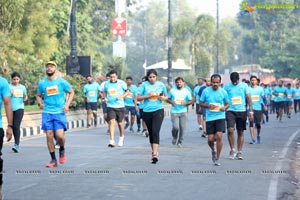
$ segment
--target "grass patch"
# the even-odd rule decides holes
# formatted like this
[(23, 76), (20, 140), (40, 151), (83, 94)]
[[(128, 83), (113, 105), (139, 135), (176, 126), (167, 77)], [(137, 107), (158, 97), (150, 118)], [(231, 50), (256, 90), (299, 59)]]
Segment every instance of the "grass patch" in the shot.
[(38, 105), (26, 105), (25, 108), (24, 112), (28, 112), (41, 111)]
[[(24, 112), (32, 112), (41, 111), (39, 107), (37, 106), (39, 105), (26, 105), (24, 109)], [(2, 108), (2, 114), (5, 114), (5, 109), (3, 105)]]

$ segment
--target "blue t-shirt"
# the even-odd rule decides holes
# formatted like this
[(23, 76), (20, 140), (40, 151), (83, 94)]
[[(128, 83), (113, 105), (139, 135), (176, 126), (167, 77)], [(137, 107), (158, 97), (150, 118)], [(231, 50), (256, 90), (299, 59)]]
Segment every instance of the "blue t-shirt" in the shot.
[(191, 88), (187, 85), (184, 85), (184, 89), (185, 87), (192, 95), (193, 92)]
[(12, 110), (15, 111), (20, 109), (24, 109), (24, 98), (27, 94), (27, 91), (24, 85), (20, 84), (17, 86), (15, 86), (11, 84), (9, 85), (11, 92), (12, 90), (11, 102), (12, 106)]
[(135, 85), (131, 85), (129, 89), (129, 93), (128, 94), (125, 98), (124, 100), (125, 106), (127, 106), (134, 107), (135, 105), (134, 100), (137, 95), (137, 87)]
[(198, 94), (200, 89), (203, 85), (198, 85), (194, 88), (193, 93), (194, 97), (195, 95), (196, 100), (196, 104), (199, 104), (199, 98)]
[(96, 82), (91, 82), (93, 83), (88, 83), (84, 85), (83, 91), (88, 99), (91, 101), (89, 102), (94, 102), (94, 103), (98, 101), (98, 96), (100, 89), (100, 85)]
[[(139, 109), (143, 109), (144, 105), (144, 100), (140, 101), (138, 101), (138, 103)], [(137, 89), (137, 91), (136, 89), (137, 95), (138, 95), (141, 88), (141, 84)]]
[(155, 95), (151, 97), (144, 100), (144, 104), (143, 111), (146, 112), (153, 112), (159, 110), (163, 108), (163, 104), (161, 100), (158, 99), (161, 94), (165, 95), (167, 94), (167, 90), (165, 86), (162, 82), (158, 81), (154, 84), (150, 84), (150, 82), (149, 81), (145, 81), (141, 86), (139, 91), (138, 89), (138, 94), (140, 94), (142, 96), (148, 95), (150, 92), (154, 92), (155, 94)]
[(211, 110), (207, 108), (206, 111), (206, 121), (212, 121), (221, 119), (225, 119), (225, 112), (221, 111), (220, 110), (221, 107), (224, 107), (225, 103), (229, 103), (229, 100), (227, 92), (222, 88), (220, 88), (217, 90), (213, 90), (212, 87), (207, 87), (207, 88), (203, 90), (200, 100), (202, 102), (204, 102), (209, 105), (210, 104), (218, 105), (217, 106), (217, 108), (213, 110)]
[(286, 92), (287, 96), (286, 97), (286, 101), (290, 102), (294, 99), (292, 97), (293, 95), (293, 88), (288, 89), (290, 88), (286, 88)]
[[(11, 96), (11, 95), (8, 82), (7, 81), (7, 80), (2, 77), (0, 77), (0, 110), (2, 110), (2, 101), (4, 97), (8, 97)], [(0, 128), (3, 128), (2, 119), (2, 113), (0, 116)]]
[(63, 113), (63, 109), (65, 105), (66, 101), (66, 92), (70, 92), (72, 88), (70, 84), (67, 81), (60, 77), (56, 77), (56, 79), (52, 80), (46, 79), (48, 78), (44, 78), (39, 82), (38, 86), (37, 91), (38, 94), (42, 94), (44, 97), (44, 107), (43, 112), (46, 113), (53, 113), (51, 114)]
[(265, 98), (268, 102), (269, 101), (272, 93), (271, 89), (269, 87), (265, 87), (267, 88), (264, 88), (264, 92)]
[(277, 94), (278, 95), (274, 97), (274, 101), (277, 102), (285, 101), (286, 91), (286, 89), (283, 85), (282, 87), (276, 86), (273, 91), (273, 94)]
[(275, 97), (274, 93), (273, 95), (274, 89), (275, 88), (271, 88), (270, 93), (271, 91), (271, 101), (274, 101)]
[(207, 86), (205, 85), (201, 87), (200, 88), (197, 95), (198, 95), (199, 101), (200, 99), (202, 94), (205, 88), (206, 90)]
[(171, 89), (168, 94), (168, 98), (175, 102), (176, 104), (176, 106), (173, 106), (172, 104), (171, 113), (180, 113), (187, 112), (187, 105), (181, 105), (182, 102), (187, 102), (191, 100), (192, 100), (192, 96), (190, 91), (188, 89), (184, 88), (180, 89), (180, 90), (176, 88)]
[(117, 79), (117, 81), (115, 82), (107, 81), (104, 86), (104, 91), (108, 100), (107, 105), (107, 107), (114, 108), (123, 108), (125, 107), (124, 100), (122, 97), (119, 101), (117, 98), (121, 96), (125, 93), (127, 89), (127, 85), (123, 80)]
[(232, 84), (233, 83), (228, 83), (224, 88), (226, 91), (228, 95), (230, 102), (230, 106), (228, 110), (230, 111), (245, 112), (246, 110), (246, 95), (249, 94), (249, 88), (247, 84), (243, 82), (241, 82), (236, 85)]
[(298, 100), (299, 98), (300, 100), (300, 88), (294, 88), (293, 93), (294, 99)]
[(262, 105), (264, 105), (263, 99), (264, 97), (264, 91), (262, 87), (258, 86), (256, 88), (250, 87), (249, 86), (250, 95), (251, 97), (253, 110), (260, 111), (262, 110)]

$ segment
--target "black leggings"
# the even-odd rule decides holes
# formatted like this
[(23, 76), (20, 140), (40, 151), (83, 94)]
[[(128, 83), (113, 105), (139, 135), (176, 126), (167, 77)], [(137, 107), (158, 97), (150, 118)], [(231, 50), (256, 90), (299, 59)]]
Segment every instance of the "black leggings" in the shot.
[(300, 99), (294, 99), (294, 110), (296, 114), (300, 109)]
[(164, 109), (162, 109), (152, 112), (143, 112), (143, 120), (145, 121), (149, 134), (149, 140), (151, 144), (159, 144), (160, 136), (159, 138), (161, 126), (164, 118)]
[(15, 144), (19, 145), (20, 141), (20, 128), (21, 122), (23, 118), (24, 113), (24, 109), (19, 109), (15, 111), (13, 111), (13, 134), (14, 136)]

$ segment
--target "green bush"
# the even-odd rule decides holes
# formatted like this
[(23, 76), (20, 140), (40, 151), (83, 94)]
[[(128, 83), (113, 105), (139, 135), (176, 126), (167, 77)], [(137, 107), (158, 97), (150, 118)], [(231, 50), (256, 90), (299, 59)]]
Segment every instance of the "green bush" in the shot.
[(71, 109), (76, 109), (80, 108), (84, 106), (85, 98), (85, 96), (83, 92), (83, 88), (86, 83), (86, 82), (85, 78), (80, 75), (77, 75), (73, 77), (68, 75), (64, 77), (71, 85), (74, 91), (74, 97), (72, 102), (70, 106)]

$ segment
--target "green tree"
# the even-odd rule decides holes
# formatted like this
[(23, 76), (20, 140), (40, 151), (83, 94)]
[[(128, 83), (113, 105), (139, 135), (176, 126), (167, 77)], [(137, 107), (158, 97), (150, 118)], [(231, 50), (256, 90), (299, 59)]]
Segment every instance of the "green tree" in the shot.
[[(252, 58), (253, 63), (255, 62), (265, 67), (270, 68), (275, 70), (275, 75), (278, 77), (286, 76), (295, 77), (299, 76), (299, 56), (297, 56), (295, 52), (299, 51), (299, 41), (298, 31), (300, 23), (299, 19), (300, 13), (298, 9), (277, 9), (273, 10), (259, 9), (255, 9), (254, 12), (247, 15), (239, 16), (238, 20), (241, 26), (252, 32), (248, 35), (245, 35), (244, 42), (245, 46), (243, 46), (245, 52), (249, 52), (249, 49), (254, 48), (248, 57)], [(258, 2), (257, 1), (251, 0), (246, 2), (251, 6)], [(260, 1), (258, 3), (279, 3), (276, 1)], [(300, 0), (295, 0), (289, 3), (300, 3)], [(253, 45), (248, 43), (255, 42)]]

